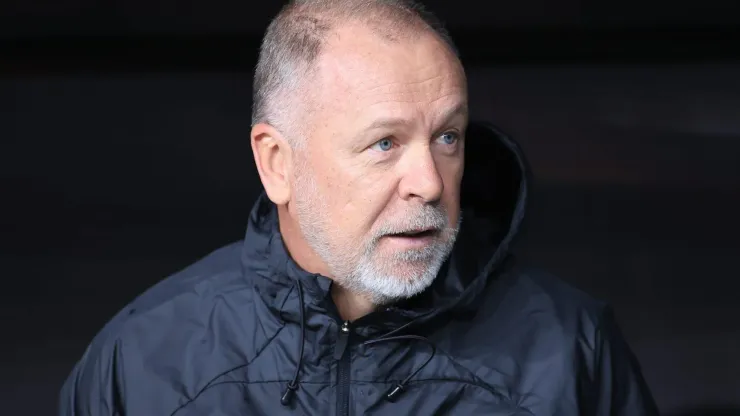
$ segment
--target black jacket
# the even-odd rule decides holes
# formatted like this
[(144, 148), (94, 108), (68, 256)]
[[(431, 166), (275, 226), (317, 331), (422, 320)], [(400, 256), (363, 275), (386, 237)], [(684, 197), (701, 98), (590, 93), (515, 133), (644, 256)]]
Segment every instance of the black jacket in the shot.
[(302, 271), (287, 254), (278, 231), (276, 209), (263, 195), (253, 209), (244, 241), (224, 247), (153, 287), (118, 313), (94, 339), (61, 390), (60, 415), (188, 416), (193, 415), (448, 415), (653, 415), (658, 413), (636, 361), (623, 338), (608, 307), (545, 273), (532, 271), (517, 264), (508, 251), (522, 221), (528, 197), (525, 163), (515, 143), (491, 128), (471, 124), (466, 141), (466, 168), (462, 190), (463, 224), (453, 253), (430, 289), (410, 301), (383, 309), (351, 323), (342, 323), (330, 298), (330, 279)]

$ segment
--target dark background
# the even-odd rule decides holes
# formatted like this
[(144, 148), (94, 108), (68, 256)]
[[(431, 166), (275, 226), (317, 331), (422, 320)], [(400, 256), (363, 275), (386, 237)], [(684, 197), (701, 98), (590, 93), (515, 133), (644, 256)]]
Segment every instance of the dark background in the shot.
[[(740, 414), (740, 319), (738, 249), (740, 195), (740, 12), (737, 1), (539, 0), (489, 2), (427, 2), (446, 21), (458, 43), (468, 70), (473, 114), (497, 124), (521, 143), (534, 169), (536, 186), (528, 233), (519, 247), (524, 256), (613, 305), (636, 354), (664, 414)], [(155, 282), (220, 246), (243, 237), (247, 214), (259, 188), (248, 143), (251, 81), (260, 35), (282, 2), (210, 1), (6, 0), (0, 4), (0, 268), (0, 334), (0, 412), (4, 415), (53, 415), (59, 387), (97, 330), (122, 306)]]

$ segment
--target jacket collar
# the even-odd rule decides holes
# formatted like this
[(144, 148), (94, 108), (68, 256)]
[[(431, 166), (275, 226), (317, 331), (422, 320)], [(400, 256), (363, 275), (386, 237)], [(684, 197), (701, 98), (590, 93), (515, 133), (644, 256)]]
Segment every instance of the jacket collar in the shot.
[(286, 304), (290, 295), (294, 290), (296, 280), (300, 280), (305, 292), (305, 302), (314, 305), (322, 305), (326, 299), (330, 299), (331, 280), (323, 276), (309, 273), (298, 266), (288, 253), (283, 242), (279, 229), (277, 209), (264, 192), (259, 197), (250, 214), (249, 220), (242, 251), (242, 268), (244, 275), (251, 277), (260, 296), (269, 308), (281, 314), (290, 305)]
[[(256, 295), (276, 319), (280, 321), (298, 322), (300, 318), (299, 308), (304, 307), (307, 320), (330, 320), (339, 321), (339, 317), (330, 294), (333, 281), (325, 276), (310, 273), (301, 268), (289, 255), (281, 237), (276, 208), (263, 192), (251, 212), (242, 251), (242, 268), (244, 275), (251, 278)], [(429, 313), (427, 310), (416, 310), (397, 307), (391, 307), (380, 310), (358, 323), (357, 330), (368, 337), (393, 330)], [(301, 305), (296, 288), (296, 281), (300, 281), (304, 295), (305, 305)]]

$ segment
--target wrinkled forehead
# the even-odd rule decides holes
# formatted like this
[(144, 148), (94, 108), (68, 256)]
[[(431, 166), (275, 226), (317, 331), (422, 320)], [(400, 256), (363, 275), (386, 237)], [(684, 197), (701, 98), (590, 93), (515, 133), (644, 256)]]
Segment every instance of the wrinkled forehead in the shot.
[(314, 86), (315, 102), (319, 115), (327, 120), (341, 118), (352, 120), (358, 125), (378, 117), (398, 117), (421, 118), (432, 124), (434, 118), (448, 112), (450, 108), (467, 107), (467, 87), (464, 71), (458, 59), (441, 40), (432, 34), (423, 32), (413, 36), (391, 40), (377, 35), (367, 28), (352, 28), (352, 30), (339, 30), (331, 38), (317, 63)]

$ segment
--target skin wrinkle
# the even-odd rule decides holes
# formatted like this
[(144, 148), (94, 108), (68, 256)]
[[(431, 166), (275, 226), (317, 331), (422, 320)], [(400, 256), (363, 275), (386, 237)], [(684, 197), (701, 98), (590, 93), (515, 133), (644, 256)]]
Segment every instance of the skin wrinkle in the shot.
[[(459, 112), (467, 117), (467, 106), (464, 104), (454, 106), (450, 106), (455, 108), (455, 111), (452, 111), (450, 115), (446, 117), (444, 117), (446, 122), (456, 115), (453, 113)], [(377, 105), (391, 104), (398, 103), (419, 103), (418, 101), (414, 100), (407, 101), (403, 100), (386, 100), (382, 101), (379, 101), (371, 105), (371, 107)], [(443, 100), (450, 97), (454, 98), (454, 94), (452, 93), (433, 100), (430, 104), (435, 104), (439, 101)], [(410, 119), (410, 117), (399, 117), (399, 119)], [(448, 123), (439, 123), (443, 125)], [(459, 109), (455, 107), (463, 107)], [(436, 128), (431, 130), (437, 130)]]
[(388, 83), (371, 88), (368, 92), (372, 92), (377, 89), (390, 87), (399, 85), (403, 86), (412, 87), (417, 85), (422, 86), (427, 83), (433, 82), (440, 79), (443, 81), (449, 78), (449, 75), (438, 75), (426, 80), (415, 81), (408, 83), (394, 82)]
[[(287, 205), (279, 206), (280, 224), (299, 231), (283, 238), (293, 258), (310, 272), (323, 274), (336, 281), (332, 293), (338, 308), (359, 309), (360, 298), (373, 305), (388, 304), (419, 292), (431, 283), (454, 243), (459, 225), (459, 189), (463, 168), (463, 136), (467, 122), (467, 85), (458, 60), (437, 37), (428, 31), (391, 43), (381, 39), (368, 28), (349, 26), (341, 28), (324, 46), (310, 83), (311, 114), (303, 116), (306, 147), (294, 148), (294, 168)], [(420, 227), (437, 227), (442, 231), (426, 245), (413, 247), (383, 236)], [(458, 135), (460, 141), (447, 144), (440, 141), (440, 135), (450, 131)], [(386, 136), (394, 142), (390, 149), (379, 149), (376, 143)], [(373, 126), (374, 122), (391, 117), (392, 125)]]

